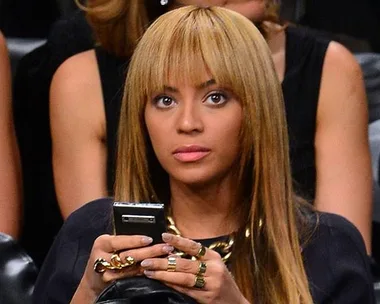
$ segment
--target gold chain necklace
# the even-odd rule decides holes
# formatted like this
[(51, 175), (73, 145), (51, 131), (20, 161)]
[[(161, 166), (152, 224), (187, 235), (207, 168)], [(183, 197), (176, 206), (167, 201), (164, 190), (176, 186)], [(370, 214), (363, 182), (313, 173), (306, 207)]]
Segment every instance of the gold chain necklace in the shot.
[[(222, 261), (226, 264), (232, 255), (232, 251), (234, 243), (234, 233), (229, 235), (229, 236), (227, 241), (217, 241), (212, 243), (208, 248), (216, 251), (221, 255)], [(180, 230), (176, 227), (174, 219), (169, 215), (166, 216), (167, 224), (167, 232), (171, 233), (178, 236), (181, 236)], [(175, 254), (181, 257), (195, 259), (195, 257), (189, 255), (182, 251), (175, 249), (174, 254)], [(250, 237), (250, 229), (248, 226), (245, 231), (245, 237), (248, 238)], [(260, 231), (263, 225), (263, 221), (260, 217), (258, 225), (258, 230)]]
[[(234, 233), (230, 234), (227, 241), (217, 241), (212, 243), (208, 248), (217, 251), (221, 256), (224, 263), (227, 263), (232, 254), (232, 251), (234, 243)], [(166, 216), (167, 222), (167, 230), (168, 232), (178, 236), (182, 236), (178, 228), (176, 227), (174, 219), (170, 216)], [(195, 259), (195, 258), (183, 252), (184, 251), (175, 250), (174, 253), (175, 254), (181, 257)], [(249, 237), (249, 230), (247, 227), (246, 232), (246, 237)]]

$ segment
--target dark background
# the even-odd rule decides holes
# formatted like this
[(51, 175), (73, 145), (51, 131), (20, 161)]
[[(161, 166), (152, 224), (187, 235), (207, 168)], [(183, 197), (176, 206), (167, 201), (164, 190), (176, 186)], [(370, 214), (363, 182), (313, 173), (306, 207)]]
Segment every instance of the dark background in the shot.
[[(380, 0), (282, 0), (282, 14), (285, 19), (296, 21), (303, 25), (324, 31), (339, 34), (345, 34), (368, 42), (374, 52), (380, 52)], [(47, 36), (53, 22), (66, 15), (76, 7), (74, 0), (0, 0), (0, 28), (6, 36), (28, 38), (43, 38)], [(149, 0), (158, 2), (160, 0)]]

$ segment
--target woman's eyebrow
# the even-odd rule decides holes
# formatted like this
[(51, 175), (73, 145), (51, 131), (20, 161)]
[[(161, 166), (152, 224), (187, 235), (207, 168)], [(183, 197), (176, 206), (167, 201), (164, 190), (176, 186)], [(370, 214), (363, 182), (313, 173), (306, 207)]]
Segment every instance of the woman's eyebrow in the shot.
[(203, 89), (209, 86), (213, 85), (217, 84), (216, 83), (215, 79), (211, 79), (207, 81), (200, 84), (196, 86), (199, 89)]
[(164, 85), (164, 89), (165, 91), (174, 92), (178, 92), (178, 89), (174, 87)]

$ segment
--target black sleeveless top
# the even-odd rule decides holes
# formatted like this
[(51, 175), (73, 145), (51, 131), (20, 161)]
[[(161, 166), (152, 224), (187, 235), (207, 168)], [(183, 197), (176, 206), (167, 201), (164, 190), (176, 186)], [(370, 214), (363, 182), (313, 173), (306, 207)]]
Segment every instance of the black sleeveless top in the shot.
[(123, 60), (108, 53), (100, 47), (96, 47), (95, 50), (100, 76), (104, 104), (106, 124), (107, 161), (107, 187), (109, 194), (113, 194), (113, 186), (115, 178), (116, 146), (117, 146), (117, 132), (123, 94), (124, 82), (128, 66), (128, 60)]
[[(315, 193), (316, 176), (314, 142), (316, 127), (316, 117), (323, 64), (326, 51), (329, 42), (319, 39), (312, 35), (305, 28), (289, 27), (286, 30), (286, 61), (285, 75), (282, 85), (284, 95), (289, 134), (291, 167), (296, 191), (305, 198), (313, 200)], [(108, 156), (107, 163), (107, 177), (109, 194), (113, 196), (113, 190), (117, 132), (124, 83), (128, 60), (117, 59), (99, 47), (95, 49), (101, 79), (106, 119)]]
[(312, 34), (305, 28), (288, 27), (286, 30), (286, 59), (285, 76), (282, 84), (289, 135), (290, 155), (292, 174), (295, 184), (296, 191), (305, 198), (312, 200), (315, 196), (316, 180), (315, 152), (314, 145), (316, 126), (316, 118), (323, 65), (326, 52), (329, 42)]

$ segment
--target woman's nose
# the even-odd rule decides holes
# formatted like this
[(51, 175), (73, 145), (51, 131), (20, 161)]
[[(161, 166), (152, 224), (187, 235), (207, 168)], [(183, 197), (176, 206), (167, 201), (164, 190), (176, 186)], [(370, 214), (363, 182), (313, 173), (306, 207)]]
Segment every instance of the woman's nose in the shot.
[(183, 105), (178, 112), (177, 123), (177, 129), (178, 133), (186, 133), (203, 132), (204, 127), (201, 110), (199, 105), (192, 101), (193, 102), (183, 104)]

